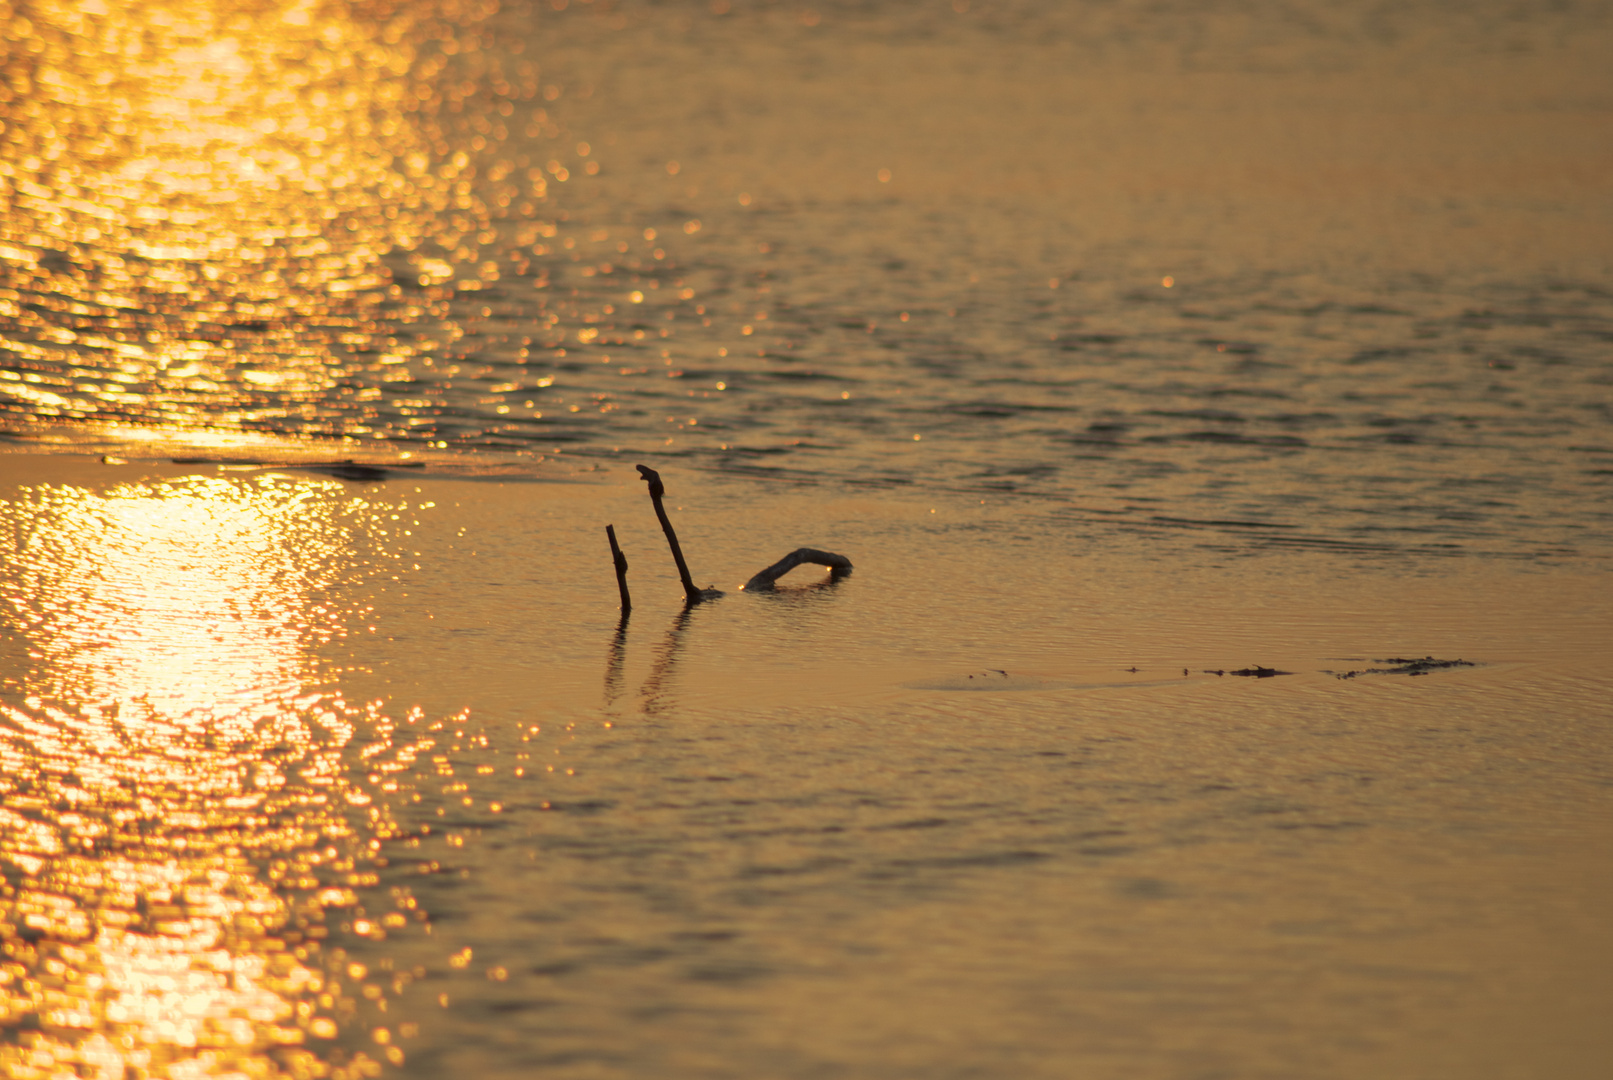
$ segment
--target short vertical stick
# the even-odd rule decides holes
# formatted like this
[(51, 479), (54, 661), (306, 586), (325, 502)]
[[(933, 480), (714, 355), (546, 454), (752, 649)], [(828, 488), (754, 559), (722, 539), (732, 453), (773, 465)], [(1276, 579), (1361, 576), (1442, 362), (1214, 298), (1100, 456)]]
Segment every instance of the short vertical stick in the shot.
[(618, 544), (613, 525), (607, 525), (606, 530), (612, 554), (615, 571), (620, 593), (622, 615), (624, 619), (631, 611), (631, 600), (626, 578), (628, 567), (627, 559)]

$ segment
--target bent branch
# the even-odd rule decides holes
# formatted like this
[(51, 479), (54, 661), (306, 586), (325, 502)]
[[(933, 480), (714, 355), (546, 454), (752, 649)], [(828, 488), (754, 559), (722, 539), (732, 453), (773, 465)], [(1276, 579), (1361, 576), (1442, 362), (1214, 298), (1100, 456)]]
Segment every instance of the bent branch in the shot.
[(851, 561), (845, 556), (816, 549), (802, 547), (795, 550), (777, 562), (754, 575), (744, 586), (744, 591), (759, 591), (772, 589), (777, 580), (799, 565), (806, 564), (822, 565), (831, 569), (831, 577), (837, 579), (846, 575), (853, 569)]

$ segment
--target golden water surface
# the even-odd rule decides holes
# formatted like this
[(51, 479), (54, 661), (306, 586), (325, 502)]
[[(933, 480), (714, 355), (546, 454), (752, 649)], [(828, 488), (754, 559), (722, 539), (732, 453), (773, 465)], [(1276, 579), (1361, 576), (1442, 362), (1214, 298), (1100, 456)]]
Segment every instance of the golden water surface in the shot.
[[(1234, 12), (981, 2), (899, 5), (446, 0), (142, 2), (0, 2), (0, 964), (0, 1072), (13, 1077), (819, 1077), (1586, 1076), (1606, 1063), (1608, 724), (1610, 377), (1607, 19), (1592, 5), (1528, 12), (1281, 5)], [(661, 467), (697, 575), (730, 595), (685, 610), (631, 464)], [(803, 543), (848, 553), (857, 572), (756, 596), (736, 584)], [(600, 527), (614, 521), (628, 551), (638, 609), (620, 621)]]

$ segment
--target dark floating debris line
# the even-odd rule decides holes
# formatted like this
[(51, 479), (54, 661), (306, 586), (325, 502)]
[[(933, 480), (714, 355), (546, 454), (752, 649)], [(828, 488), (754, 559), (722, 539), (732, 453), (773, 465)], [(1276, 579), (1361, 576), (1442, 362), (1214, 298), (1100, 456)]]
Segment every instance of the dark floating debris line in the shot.
[(1230, 675), (1242, 677), (1267, 678), (1283, 675), (1289, 675), (1294, 673), (1279, 670), (1272, 668), (1257, 665), (1247, 668), (1234, 670), (1216, 669), (1206, 669), (1202, 673), (1220, 676)]
[[(340, 479), (363, 481), (383, 481), (394, 471), (406, 469), (420, 470), (426, 467), (426, 462), (401, 462), (371, 463), (347, 459), (329, 461), (313, 460), (281, 459), (270, 457), (228, 457), (194, 455), (169, 457), (172, 464), (186, 465), (209, 464), (218, 466), (253, 467), (268, 469), (290, 469), (326, 473)], [(112, 454), (105, 454), (100, 458), (103, 464), (128, 464), (127, 460)]]
[(1363, 675), (1380, 674), (1416, 676), (1426, 675), (1434, 671), (1451, 669), (1461, 667), (1477, 667), (1476, 663), (1461, 659), (1449, 660), (1438, 660), (1430, 656), (1419, 659), (1391, 658), (1374, 660), (1374, 664), (1394, 666), (1375, 667), (1341, 672), (1327, 672), (1340, 679), (1351, 679)]
[[(1477, 667), (1477, 663), (1461, 659), (1449, 660), (1439, 660), (1430, 656), (1419, 659), (1393, 658), (1374, 660), (1373, 663), (1383, 666), (1340, 672), (1324, 670), (1323, 674), (1330, 674), (1340, 679), (1351, 679), (1361, 675), (1378, 674), (1402, 674), (1410, 676), (1426, 675), (1433, 671), (1446, 670), (1463, 667)], [(1238, 670), (1216, 669), (1206, 669), (1201, 672), (1208, 675), (1266, 678), (1294, 673), (1256, 665)], [(1183, 676), (1189, 675), (1189, 669), (1183, 668)]]

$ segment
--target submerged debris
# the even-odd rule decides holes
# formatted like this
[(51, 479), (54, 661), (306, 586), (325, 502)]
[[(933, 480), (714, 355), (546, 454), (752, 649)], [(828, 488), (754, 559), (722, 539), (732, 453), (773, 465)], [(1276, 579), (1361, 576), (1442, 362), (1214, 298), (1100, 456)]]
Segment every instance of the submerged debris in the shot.
[(1289, 675), (1294, 673), (1257, 665), (1252, 667), (1234, 670), (1216, 669), (1206, 669), (1202, 673), (1220, 676), (1230, 675), (1242, 677), (1267, 678), (1282, 675)]
[(1398, 658), (1376, 659), (1371, 662), (1380, 665), (1393, 665), (1352, 670), (1344, 672), (1327, 672), (1340, 679), (1350, 679), (1361, 675), (1378, 674), (1402, 674), (1410, 676), (1425, 675), (1433, 671), (1450, 669), (1460, 667), (1476, 667), (1476, 663), (1460, 659), (1450, 660), (1438, 660), (1430, 656), (1419, 659)]
[(832, 581), (850, 574), (853, 568), (851, 561), (845, 556), (816, 549), (803, 547), (795, 550), (777, 562), (752, 576), (742, 588), (746, 591), (772, 590), (777, 579), (801, 564), (815, 564), (830, 568)]

